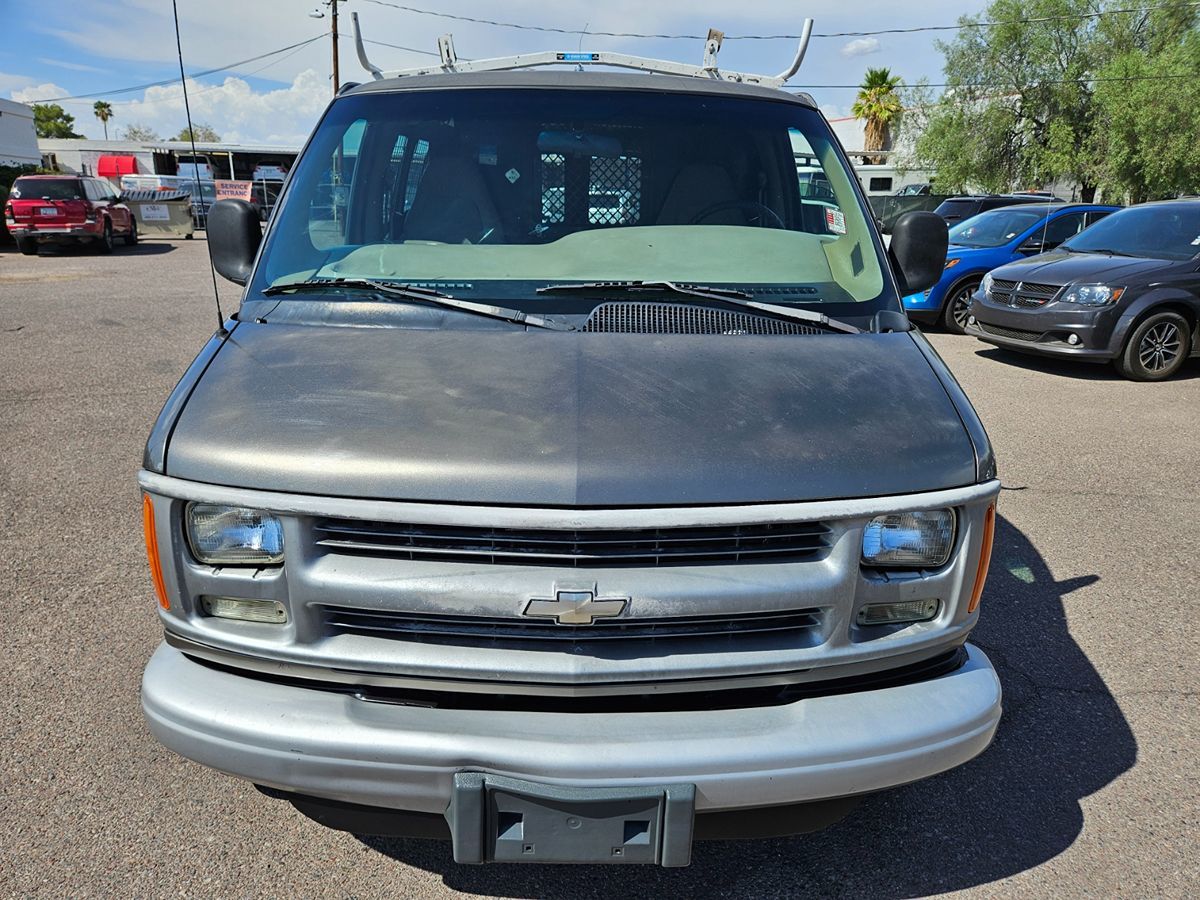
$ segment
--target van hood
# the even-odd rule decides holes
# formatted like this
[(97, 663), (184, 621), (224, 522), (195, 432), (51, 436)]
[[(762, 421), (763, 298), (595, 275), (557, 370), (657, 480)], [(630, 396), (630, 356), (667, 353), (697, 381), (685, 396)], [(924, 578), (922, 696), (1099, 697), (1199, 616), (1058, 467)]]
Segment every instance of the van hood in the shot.
[(976, 481), (975, 450), (952, 402), (910, 333), (796, 336), (707, 336), (429, 330), (241, 323), (215, 356), (177, 420), (165, 454), (166, 475), (227, 486), (334, 496), (437, 502), (572, 507), (740, 504), (890, 495), (963, 486)]
[(994, 277), (1008, 280), (1027, 281), (1056, 285), (1062, 285), (1079, 282), (1110, 282), (1119, 283), (1148, 281), (1153, 274), (1176, 264), (1168, 260), (1119, 256), (1104, 254), (1057, 250), (1008, 264), (992, 271)]

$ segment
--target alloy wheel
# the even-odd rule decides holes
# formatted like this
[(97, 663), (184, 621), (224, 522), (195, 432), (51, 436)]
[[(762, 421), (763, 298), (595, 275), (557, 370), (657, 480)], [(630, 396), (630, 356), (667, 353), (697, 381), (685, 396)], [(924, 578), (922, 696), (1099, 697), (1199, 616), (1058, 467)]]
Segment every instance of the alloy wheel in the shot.
[(1169, 321), (1159, 323), (1147, 331), (1139, 344), (1139, 360), (1144, 368), (1151, 372), (1159, 372), (1171, 366), (1178, 357), (1182, 349), (1182, 337), (1176, 323)]

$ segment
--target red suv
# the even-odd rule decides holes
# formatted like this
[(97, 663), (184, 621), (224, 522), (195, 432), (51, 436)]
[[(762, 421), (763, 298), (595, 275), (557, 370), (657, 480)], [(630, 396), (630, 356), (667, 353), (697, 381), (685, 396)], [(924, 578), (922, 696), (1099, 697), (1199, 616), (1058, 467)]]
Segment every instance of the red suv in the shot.
[(94, 245), (101, 253), (111, 252), (116, 236), (122, 236), (126, 245), (135, 245), (138, 238), (136, 221), (130, 210), (110, 185), (97, 178), (55, 175), (31, 175), (17, 178), (13, 184), (4, 210), (7, 229), (16, 240), (19, 250), (26, 255), (36, 255), (39, 243), (62, 243), (77, 242)]

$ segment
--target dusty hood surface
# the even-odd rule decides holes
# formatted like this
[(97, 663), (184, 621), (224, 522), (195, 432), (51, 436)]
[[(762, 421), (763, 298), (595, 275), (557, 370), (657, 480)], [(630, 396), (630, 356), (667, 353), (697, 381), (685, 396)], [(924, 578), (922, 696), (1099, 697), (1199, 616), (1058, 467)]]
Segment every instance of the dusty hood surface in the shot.
[(886, 495), (961, 486), (975, 481), (974, 449), (946, 393), (909, 335), (747, 336), (669, 336), (356, 328), (242, 323), (221, 349), (185, 406), (167, 446), (166, 474), (186, 479), (231, 486), (346, 497), (540, 506), (639, 506), (753, 503)]

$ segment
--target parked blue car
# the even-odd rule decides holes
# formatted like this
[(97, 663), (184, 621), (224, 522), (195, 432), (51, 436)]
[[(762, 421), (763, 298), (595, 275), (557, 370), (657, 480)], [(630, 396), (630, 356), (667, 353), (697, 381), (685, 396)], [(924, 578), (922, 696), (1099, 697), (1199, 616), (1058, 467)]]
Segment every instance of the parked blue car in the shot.
[(955, 225), (949, 231), (949, 248), (944, 272), (939, 282), (929, 291), (906, 296), (903, 301), (909, 317), (917, 321), (936, 322), (952, 333), (963, 334), (970, 302), (985, 274), (996, 267), (1050, 250), (1121, 207), (1104, 205), (1055, 203), (1047, 206), (1026, 204), (1002, 207), (978, 214)]

